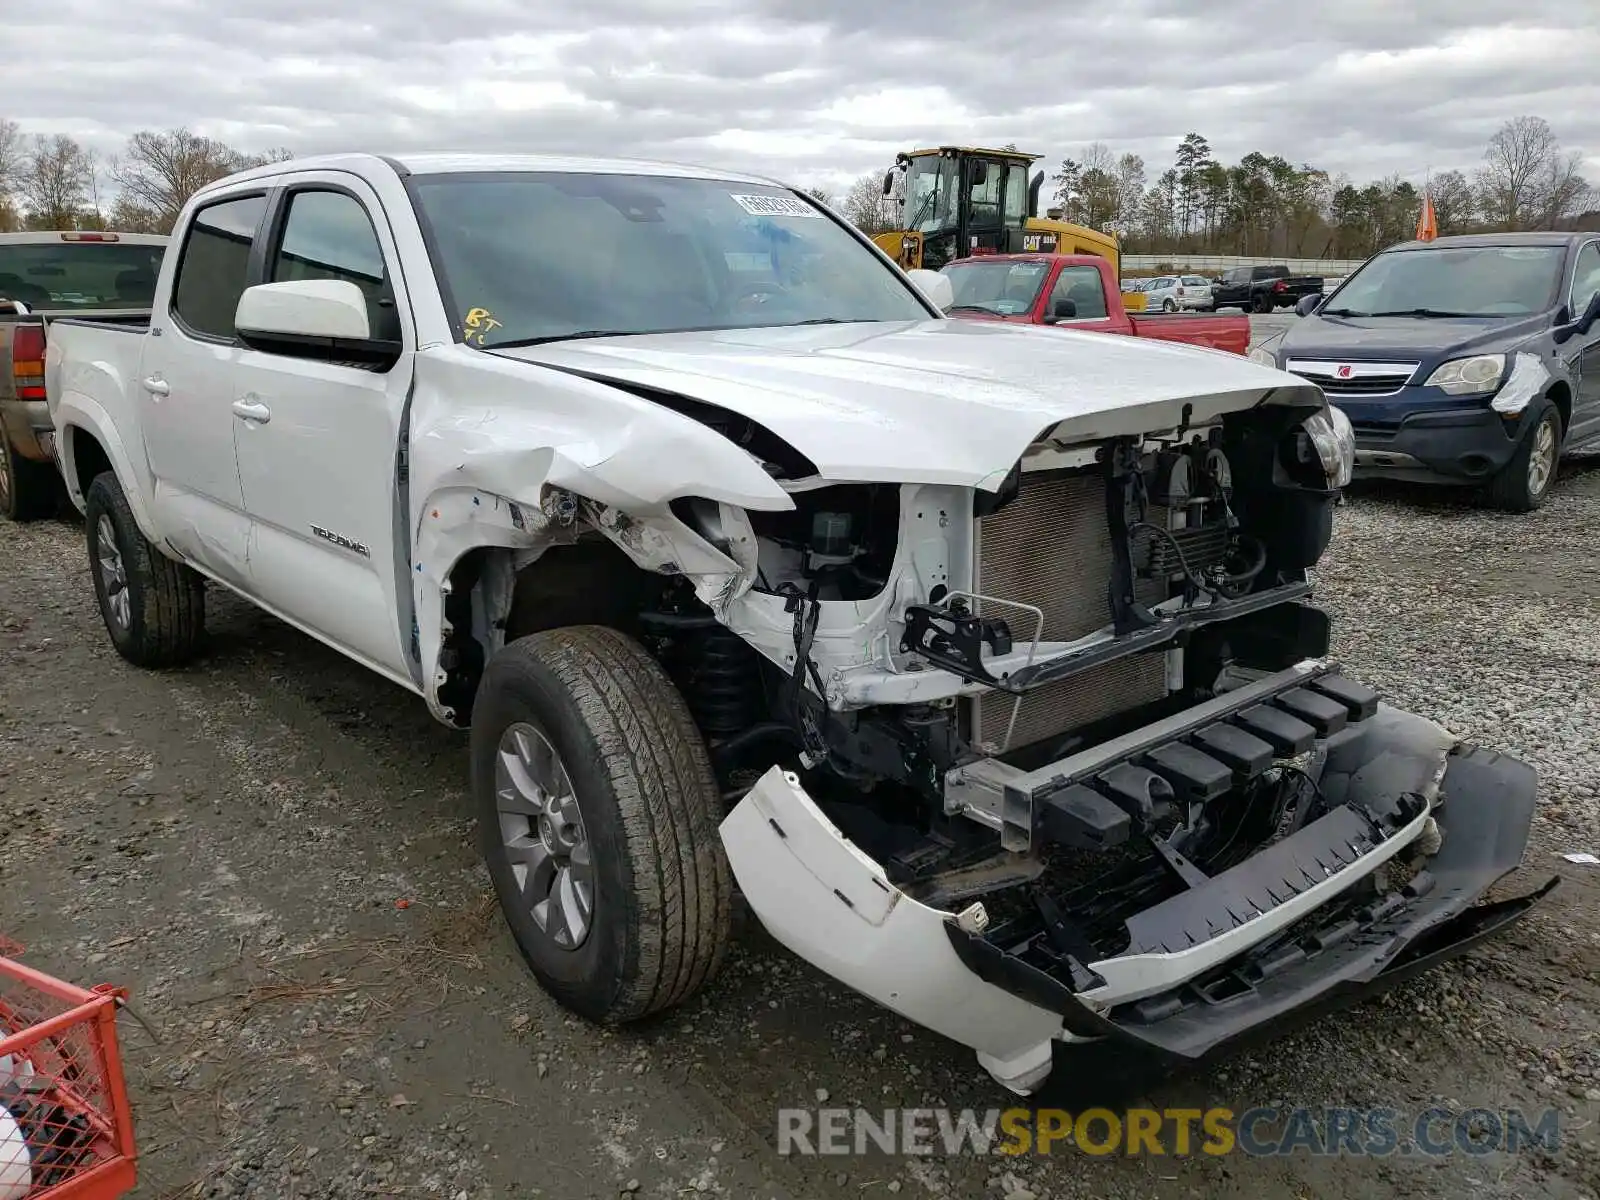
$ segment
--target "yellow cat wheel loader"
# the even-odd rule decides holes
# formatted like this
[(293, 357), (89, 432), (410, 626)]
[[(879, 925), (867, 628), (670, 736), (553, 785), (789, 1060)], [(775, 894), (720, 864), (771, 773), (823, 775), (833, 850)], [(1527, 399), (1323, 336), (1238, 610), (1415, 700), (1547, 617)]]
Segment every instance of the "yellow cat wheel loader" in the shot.
[(1114, 234), (1038, 215), (1039, 193), (1045, 177), (1042, 170), (1029, 179), (1029, 168), (1042, 156), (1009, 150), (947, 146), (899, 153), (884, 179), (883, 195), (894, 195), (896, 177), (902, 175), (900, 228), (875, 236), (875, 242), (904, 268), (937, 270), (954, 259), (985, 253), (1087, 253), (1109, 258), (1114, 273), (1119, 269), (1119, 244)]

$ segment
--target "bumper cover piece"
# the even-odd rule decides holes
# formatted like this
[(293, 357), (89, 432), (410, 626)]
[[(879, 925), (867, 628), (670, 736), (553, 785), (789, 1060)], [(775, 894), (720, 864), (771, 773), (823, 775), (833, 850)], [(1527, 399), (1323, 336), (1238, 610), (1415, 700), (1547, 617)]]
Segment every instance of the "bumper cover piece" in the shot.
[(1065, 1030), (1076, 1039), (1117, 1041), (1134, 1052), (1179, 1062), (1199, 1060), (1320, 1014), (1351, 1005), (1462, 953), (1521, 918), (1560, 883), (1556, 875), (1521, 896), (1479, 904), (1485, 892), (1519, 864), (1526, 843), (1536, 794), (1534, 771), (1524, 763), (1478, 748), (1451, 754), (1443, 784), (1444, 801), (1434, 814), (1444, 838), (1440, 849), (1409, 884), (1348, 912), (1320, 910), (1234, 961), (1229, 979), (1197, 980), (1166, 993), (1101, 1010), (1061, 985), (949, 922), (945, 932), (974, 972), (1061, 1014)]

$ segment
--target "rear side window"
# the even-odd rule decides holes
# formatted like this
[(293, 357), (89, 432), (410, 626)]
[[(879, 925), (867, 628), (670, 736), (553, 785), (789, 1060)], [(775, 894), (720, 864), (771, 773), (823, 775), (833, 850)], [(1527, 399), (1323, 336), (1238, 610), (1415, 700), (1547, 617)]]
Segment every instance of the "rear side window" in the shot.
[(114, 308), (150, 308), (164, 247), (159, 244), (134, 244), (96, 241), (72, 242), (56, 240), (45, 242), (17, 242), (0, 245), (0, 298), (20, 301), (36, 312), (66, 311)]
[(231, 340), (235, 337), (234, 317), (240, 297), (247, 284), (251, 245), (267, 203), (264, 196), (249, 196), (223, 201), (198, 209), (187, 231), (174, 288), (172, 311), (186, 329), (201, 336)]
[(269, 269), (270, 282), (313, 279), (346, 281), (355, 284), (366, 297), (370, 330), (375, 338), (398, 341), (400, 334), (393, 292), (385, 267), (381, 247), (370, 218), (360, 202), (347, 193), (330, 190), (307, 190), (294, 193), (290, 198), (284, 232)]

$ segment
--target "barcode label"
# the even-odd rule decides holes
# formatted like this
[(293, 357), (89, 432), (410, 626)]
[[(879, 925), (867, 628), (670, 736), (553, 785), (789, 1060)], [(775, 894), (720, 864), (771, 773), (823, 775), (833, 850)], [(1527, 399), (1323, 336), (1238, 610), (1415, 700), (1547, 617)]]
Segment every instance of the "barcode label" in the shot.
[(779, 216), (820, 217), (821, 213), (804, 201), (796, 197), (743, 194), (730, 194), (731, 198), (747, 212), (757, 216)]

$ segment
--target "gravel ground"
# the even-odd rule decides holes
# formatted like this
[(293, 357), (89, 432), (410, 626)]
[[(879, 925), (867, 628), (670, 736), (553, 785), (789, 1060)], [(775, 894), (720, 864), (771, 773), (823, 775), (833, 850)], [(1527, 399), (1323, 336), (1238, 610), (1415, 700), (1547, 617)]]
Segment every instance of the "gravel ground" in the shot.
[(816, 1105), (993, 1107), (1004, 1102), (967, 1053), (841, 990), (747, 925), (724, 974), (701, 1000), (640, 1030), (608, 1035), (566, 1017), (531, 984), (492, 905), (466, 821), (464, 738), (432, 723), (420, 702), (244, 604), (212, 592), (213, 649), (199, 666), (167, 675), (139, 673), (114, 656), (95, 610), (78, 524), (0, 525), (0, 929), (23, 942), (36, 966), (81, 981), (126, 984), (159, 1038), (122, 1021), (144, 1166), (138, 1197), (574, 1197), (1054, 1197), (1595, 1197), (1600, 1194), (1600, 929), (1600, 870), (1560, 862), (1558, 852), (1600, 849), (1600, 594), (1593, 548), (1600, 517), (1600, 468), (1568, 468), (1545, 510), (1528, 517), (1498, 516), (1422, 490), (1359, 489), (1338, 513), (1336, 542), (1321, 571), (1320, 598), (1335, 610), (1337, 649), (1353, 670), (1399, 702), (1536, 763), (1545, 789), (1522, 879), (1561, 870), (1567, 882), (1514, 933), (1381, 998), (1194, 1076), (1151, 1082), (1117, 1067), (1058, 1071), (1055, 1100), (1185, 1106), (1275, 1104), (1559, 1108), (1567, 1142), (1559, 1153), (1422, 1158), (986, 1158), (784, 1158), (775, 1152), (777, 1108)]

